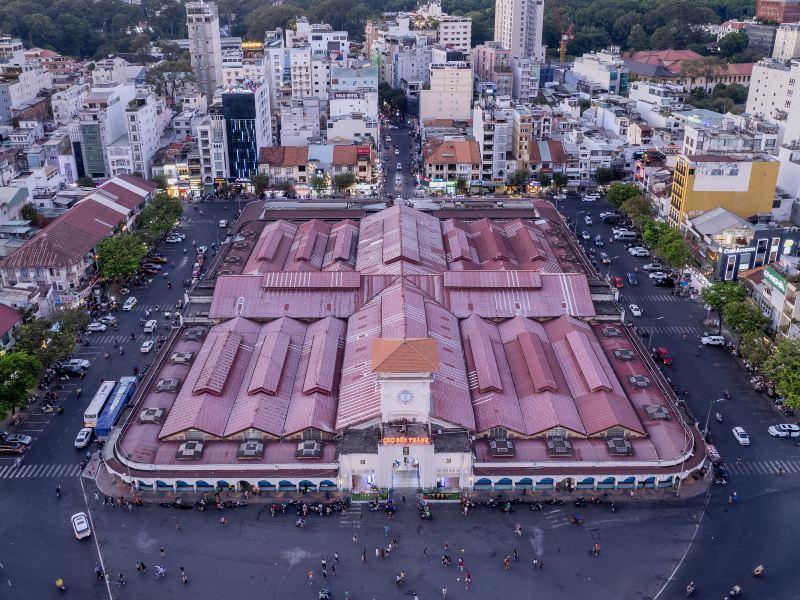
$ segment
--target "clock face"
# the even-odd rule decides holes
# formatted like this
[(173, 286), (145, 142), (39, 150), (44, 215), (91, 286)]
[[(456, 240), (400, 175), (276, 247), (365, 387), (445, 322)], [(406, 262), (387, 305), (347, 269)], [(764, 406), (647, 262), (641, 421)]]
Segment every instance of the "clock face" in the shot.
[(413, 395), (411, 391), (407, 390), (402, 390), (397, 394), (397, 398), (401, 403), (407, 404), (413, 400)]

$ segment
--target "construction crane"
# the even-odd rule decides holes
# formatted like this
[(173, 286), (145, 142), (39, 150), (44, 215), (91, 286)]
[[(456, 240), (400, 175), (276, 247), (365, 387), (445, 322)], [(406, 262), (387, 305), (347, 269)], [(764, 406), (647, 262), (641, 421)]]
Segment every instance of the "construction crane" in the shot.
[(550, 5), (551, 10), (556, 20), (559, 29), (560, 35), (559, 49), (560, 61), (563, 65), (566, 59), (567, 42), (573, 39), (573, 25), (571, 22), (566, 30), (563, 25), (556, 1), (557, 0), (551, 0)]

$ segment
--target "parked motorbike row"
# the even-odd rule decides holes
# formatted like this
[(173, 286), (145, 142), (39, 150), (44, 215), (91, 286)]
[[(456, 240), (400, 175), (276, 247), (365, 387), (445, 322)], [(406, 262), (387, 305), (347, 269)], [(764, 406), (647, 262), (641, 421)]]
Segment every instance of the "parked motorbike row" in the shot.
[(428, 503), (424, 500), (420, 500), (417, 508), (419, 515), (422, 520), (432, 520), (433, 516)]
[(216, 505), (218, 509), (227, 508), (233, 508), (246, 507), (248, 503), (244, 501), (223, 501), (216, 503), (212, 498), (205, 498), (191, 503), (183, 501), (180, 497), (171, 502), (160, 502), (159, 505), (165, 508), (174, 508), (184, 510), (190, 510), (195, 509), (201, 511)]
[(293, 499), (285, 503), (273, 503), (270, 510), (272, 518), (280, 514), (286, 514), (291, 510), (295, 511), (296, 516), (306, 518), (310, 513), (315, 513), (321, 516), (330, 516), (335, 512), (347, 511), (348, 503), (341, 501), (333, 501), (316, 503), (302, 502)]

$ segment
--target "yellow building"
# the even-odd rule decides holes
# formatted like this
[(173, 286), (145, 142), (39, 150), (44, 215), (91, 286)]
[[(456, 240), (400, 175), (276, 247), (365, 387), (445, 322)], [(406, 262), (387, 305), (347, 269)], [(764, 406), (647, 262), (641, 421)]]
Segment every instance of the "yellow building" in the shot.
[(719, 155), (681, 155), (678, 159), (674, 173), (671, 191), (670, 225), (681, 226), (685, 219), (690, 219), (717, 207), (722, 207), (746, 219), (756, 214), (769, 213), (772, 209), (779, 167), (779, 163), (771, 157), (764, 155), (748, 158)]

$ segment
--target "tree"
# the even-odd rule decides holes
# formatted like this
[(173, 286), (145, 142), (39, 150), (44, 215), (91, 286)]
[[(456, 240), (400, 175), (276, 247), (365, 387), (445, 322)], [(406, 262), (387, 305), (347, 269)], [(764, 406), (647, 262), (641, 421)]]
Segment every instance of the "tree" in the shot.
[(55, 332), (52, 328), (52, 322), (43, 319), (39, 319), (21, 326), (18, 331), (18, 339), (15, 345), (15, 349), (25, 352), (39, 360), (43, 365), (48, 366), (55, 361), (63, 359), (72, 352), (75, 342), (75, 337), (72, 332), (60, 330)]
[(538, 180), (542, 188), (548, 187), (551, 184), (552, 180), (551, 176), (548, 174), (544, 173), (540, 173), (538, 176)]
[(670, 23), (656, 29), (650, 37), (650, 47), (657, 50), (668, 49), (675, 46), (676, 36), (677, 31), (674, 25)]
[(691, 255), (687, 242), (675, 231), (672, 229), (673, 235), (662, 238), (659, 242), (655, 249), (657, 253), (670, 267), (677, 268), (683, 267), (689, 259)]
[(771, 357), (764, 363), (764, 373), (774, 384), (779, 395), (783, 396), (785, 404), (794, 408), (800, 408), (800, 339), (786, 339), (779, 341)]
[(521, 192), (527, 184), (528, 180), (528, 171), (524, 169), (518, 169), (510, 175), (507, 181), (507, 185), (513, 188), (518, 192)]
[(467, 180), (459, 176), (456, 180), (456, 193), (459, 195), (463, 195), (467, 191), (468, 185)]
[(634, 223), (641, 226), (647, 221), (652, 220), (652, 207), (650, 201), (641, 194), (637, 194), (626, 199), (621, 206), (622, 211), (628, 215)]
[(167, 189), (168, 183), (166, 175), (160, 174), (158, 175), (152, 175), (151, 181), (157, 185), (157, 189), (166, 191)]
[(82, 308), (73, 307), (57, 309), (56, 313), (54, 317), (54, 321), (59, 323), (61, 332), (63, 331), (75, 334), (86, 327), (90, 323), (91, 319), (86, 310)]
[(76, 181), (76, 185), (79, 187), (89, 187), (93, 188), (96, 187), (96, 184), (92, 178), (87, 176), (79, 177)]
[(26, 203), (21, 209), (21, 215), (24, 220), (35, 222), (38, 220), (38, 213), (35, 206), (30, 203)]
[(171, 197), (163, 191), (157, 191), (153, 199), (141, 211), (138, 218), (138, 225), (148, 231), (146, 232), (158, 239), (173, 228), (177, 219), (180, 217), (183, 211), (183, 206), (180, 200)]
[(258, 173), (250, 176), (250, 184), (254, 187), (256, 196), (259, 195), (269, 187), (269, 176), (262, 173)]
[(344, 172), (334, 176), (333, 181), (334, 187), (338, 192), (342, 193), (351, 187), (356, 183), (356, 178), (354, 173), (350, 172)]
[(649, 48), (650, 41), (645, 30), (641, 24), (638, 23), (631, 28), (630, 33), (627, 38), (627, 46), (632, 51), (644, 50)]
[(99, 242), (96, 247), (97, 258), (100, 274), (104, 279), (120, 281), (135, 273), (139, 268), (142, 260), (147, 254), (148, 248), (139, 236), (131, 234), (123, 234), (107, 238)]
[(717, 314), (720, 322), (719, 331), (721, 331), (723, 312), (725, 308), (729, 303), (744, 300), (747, 294), (745, 288), (737, 282), (728, 281), (722, 282), (715, 282), (702, 290), (701, 294), (702, 300), (712, 308)]
[(641, 195), (642, 191), (638, 186), (632, 184), (628, 184), (620, 182), (612, 182), (609, 187), (607, 194), (607, 198), (610, 204), (616, 208), (620, 208), (627, 199)]
[(642, 227), (643, 232), (642, 234), (644, 243), (653, 248), (657, 246), (662, 237), (669, 234), (670, 228), (666, 223), (651, 220), (644, 223)]
[(753, 367), (761, 371), (764, 365), (773, 353), (775, 348), (768, 338), (764, 336), (762, 332), (749, 332), (742, 334), (738, 349), (744, 359)]
[(560, 173), (554, 173), (553, 177), (553, 181), (554, 185), (558, 188), (562, 188), (568, 185), (569, 180), (567, 175), (559, 172)]
[(729, 58), (735, 54), (742, 52), (747, 48), (749, 41), (748, 35), (743, 32), (731, 32), (719, 40), (718, 45), (719, 51), (724, 57)]
[(327, 180), (324, 175), (315, 175), (310, 178), (309, 183), (311, 188), (316, 192), (318, 196), (322, 196), (328, 186)]
[(696, 79), (702, 79), (706, 83), (727, 71), (727, 63), (718, 57), (712, 56), (708, 56), (693, 60), (686, 60), (681, 63), (681, 75), (689, 78), (693, 81)]
[(723, 309), (723, 317), (726, 324), (739, 335), (751, 333), (763, 333), (763, 329), (766, 324), (767, 320), (763, 315), (761, 310), (749, 299), (745, 299), (727, 303)]
[(11, 410), (25, 406), (27, 401), (28, 391), (35, 385), (42, 368), (42, 363), (35, 357), (25, 352), (18, 351), (0, 356), (0, 396), (0, 415), (6, 414)]
[(598, 168), (596, 171), (595, 176), (597, 183), (601, 185), (605, 185), (611, 183), (614, 179), (614, 172), (609, 168)]
[(195, 80), (190, 61), (185, 59), (180, 59), (173, 61), (165, 61), (155, 66), (148, 68), (145, 81), (148, 85), (152, 86), (156, 93), (168, 97), (171, 105), (175, 105), (176, 97), (191, 85)]

